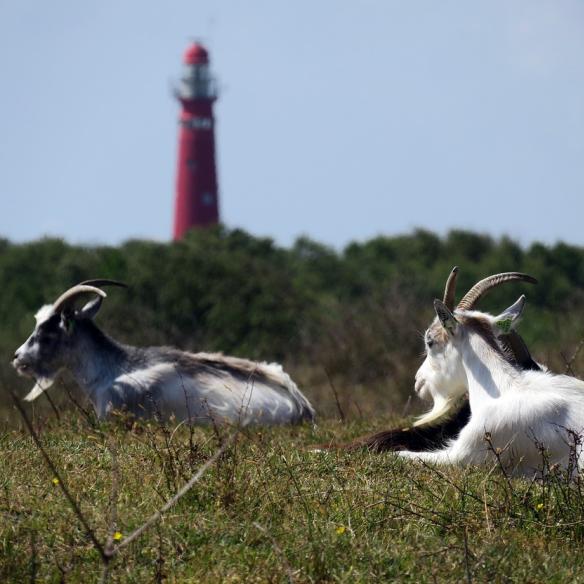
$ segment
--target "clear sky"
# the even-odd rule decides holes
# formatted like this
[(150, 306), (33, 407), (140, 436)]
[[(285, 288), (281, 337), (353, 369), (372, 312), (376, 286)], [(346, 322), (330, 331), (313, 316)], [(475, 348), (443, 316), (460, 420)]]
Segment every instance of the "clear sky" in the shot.
[(380, 234), (399, 234), (418, 226), (444, 233), (453, 226), (513, 237), (522, 242), (563, 240), (584, 246), (584, 3), (580, 0), (494, 0), (466, 1), (340, 0), (152, 1), (0, 0), (0, 235), (19, 242), (55, 234), (73, 242), (116, 243), (135, 237), (169, 240), (172, 222), (178, 107), (169, 90), (180, 71), (182, 53), (192, 37), (205, 41), (210, 50), (213, 69), (220, 81), (221, 96), (216, 105), (221, 210), (224, 222), (289, 245), (301, 233), (334, 246)]

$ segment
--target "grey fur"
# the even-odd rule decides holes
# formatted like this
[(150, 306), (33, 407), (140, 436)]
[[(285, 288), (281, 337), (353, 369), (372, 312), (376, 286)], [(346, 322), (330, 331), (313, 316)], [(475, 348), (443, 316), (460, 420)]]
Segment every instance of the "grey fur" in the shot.
[(179, 420), (189, 420), (194, 423), (216, 421), (267, 424), (297, 423), (314, 419), (315, 413), (310, 403), (279, 365), (255, 362), (215, 353), (189, 353), (170, 347), (141, 348), (119, 343), (101, 331), (91, 319), (80, 317), (80, 313), (62, 314), (51, 312), (51, 307), (44, 307), (39, 313), (37, 326), (29, 339), (16, 352), (13, 364), (19, 372), (47, 382), (44, 388), (39, 380), (27, 399), (33, 400), (49, 386), (60, 370), (68, 368), (91, 401), (99, 417), (104, 417), (118, 409), (139, 417), (175, 418)]

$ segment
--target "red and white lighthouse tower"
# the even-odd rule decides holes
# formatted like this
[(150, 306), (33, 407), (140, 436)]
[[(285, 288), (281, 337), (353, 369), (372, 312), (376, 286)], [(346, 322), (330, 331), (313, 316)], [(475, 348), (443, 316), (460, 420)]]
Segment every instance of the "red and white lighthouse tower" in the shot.
[(183, 61), (183, 74), (175, 94), (182, 107), (179, 122), (179, 137), (174, 226), (174, 240), (181, 239), (189, 229), (217, 224), (219, 220), (218, 193), (215, 158), (214, 122), (212, 107), (217, 97), (216, 83), (209, 70), (209, 58), (207, 50), (200, 43), (193, 43), (186, 50)]

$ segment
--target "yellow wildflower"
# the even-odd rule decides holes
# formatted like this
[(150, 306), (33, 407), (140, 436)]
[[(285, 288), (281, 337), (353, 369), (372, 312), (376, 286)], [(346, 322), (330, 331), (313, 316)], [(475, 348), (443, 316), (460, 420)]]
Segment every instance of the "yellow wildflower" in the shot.
[(117, 531), (113, 534), (113, 538), (115, 541), (119, 541), (121, 540), (123, 536), (121, 532)]
[(336, 528), (336, 531), (337, 535), (341, 535), (345, 533), (346, 529), (346, 527), (341, 525)]
[(55, 477), (55, 478), (52, 479), (52, 482), (54, 486), (58, 485), (60, 481), (59, 480), (59, 479)]
[(543, 509), (544, 505), (544, 504), (540, 502), (541, 503), (538, 503), (535, 507), (536, 510), (539, 511)]

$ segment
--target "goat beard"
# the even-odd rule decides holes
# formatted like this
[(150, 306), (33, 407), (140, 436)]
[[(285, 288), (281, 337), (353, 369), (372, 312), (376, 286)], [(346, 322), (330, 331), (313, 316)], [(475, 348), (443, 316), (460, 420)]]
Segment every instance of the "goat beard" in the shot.
[(23, 398), (26, 401), (30, 402), (38, 398), (41, 394), (52, 386), (54, 382), (55, 378), (53, 377), (40, 377), (36, 379), (35, 387)]

